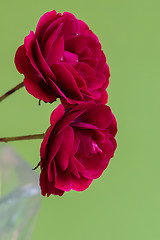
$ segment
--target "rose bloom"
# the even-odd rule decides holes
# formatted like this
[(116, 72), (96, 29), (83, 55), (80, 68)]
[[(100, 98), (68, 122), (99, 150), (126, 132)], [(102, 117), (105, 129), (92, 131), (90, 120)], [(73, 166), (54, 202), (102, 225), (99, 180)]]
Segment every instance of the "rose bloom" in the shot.
[(109, 107), (101, 103), (90, 102), (86, 102), (67, 110), (64, 109), (63, 105), (60, 105), (52, 112), (50, 120), (51, 125), (46, 132), (44, 139), (41, 145), (40, 153), (41, 157), (40, 165), (41, 169), (40, 180), (41, 191), (43, 196), (52, 194), (61, 196), (65, 191), (69, 191), (72, 189), (78, 191), (82, 191), (89, 187), (93, 179), (99, 178), (103, 172), (107, 167), (110, 160), (113, 156), (116, 148), (116, 142), (115, 137), (117, 130), (117, 124), (114, 116)]
[(56, 11), (51, 11), (43, 15), (39, 21), (35, 33), (32, 30), (29, 35), (25, 38), (23, 45), (18, 48), (15, 57), (15, 63), (18, 71), (24, 74), (24, 83), (27, 91), (35, 97), (46, 102), (52, 102), (56, 100), (56, 98), (61, 98), (64, 105), (65, 103), (73, 104), (88, 100), (97, 100), (106, 103), (107, 101), (107, 94), (106, 89), (108, 85), (110, 73), (108, 65), (106, 63), (106, 57), (101, 49), (101, 45), (97, 37), (82, 20), (77, 20), (75, 16), (70, 13), (57, 14)]

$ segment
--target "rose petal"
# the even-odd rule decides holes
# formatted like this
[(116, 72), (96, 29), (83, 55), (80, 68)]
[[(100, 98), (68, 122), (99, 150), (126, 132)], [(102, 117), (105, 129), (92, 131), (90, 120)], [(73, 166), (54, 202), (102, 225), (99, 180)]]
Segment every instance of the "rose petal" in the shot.
[(78, 56), (76, 54), (66, 51), (64, 51), (63, 57), (63, 61), (67, 62), (68, 63), (73, 66), (77, 64), (78, 60)]
[(106, 65), (106, 57), (103, 51), (101, 51), (101, 57), (96, 70), (100, 72), (104, 72)]
[(27, 55), (26, 54), (26, 50), (24, 45), (23, 45), (19, 47), (16, 52), (15, 57), (15, 63), (17, 70), (21, 73), (25, 74), (25, 76), (28, 75), (37, 75), (37, 72), (36, 71), (30, 62), (30, 61)]
[(77, 130), (74, 130), (74, 143), (72, 153), (73, 155), (77, 152), (79, 147), (80, 139), (77, 133)]
[(49, 52), (46, 60), (48, 63), (50, 67), (53, 64), (59, 63), (63, 55), (64, 51), (64, 41), (62, 37), (58, 39), (57, 39), (50, 50), (50, 52)]
[(67, 169), (69, 162), (69, 154), (62, 148), (64, 147), (61, 147), (56, 155), (56, 164), (58, 164), (58, 165), (62, 171), (65, 171)]
[(78, 63), (75, 67), (75, 68), (80, 74), (84, 79), (92, 78), (93, 80), (96, 76), (96, 72), (95, 74), (94, 68), (93, 70), (88, 64), (82, 62), (78, 62)]
[[(45, 76), (45, 80), (49, 79), (51, 78), (54, 82), (55, 78), (55, 77), (49, 66), (45, 60), (42, 54), (37, 40), (36, 39), (35, 45), (35, 49), (34, 47), (35, 53), (35, 61), (38, 67), (43, 75), (44, 76)], [(48, 78), (46, 78), (47, 75)]]
[(79, 55), (84, 51), (87, 46), (87, 43), (86, 36), (81, 34), (82, 35), (73, 36), (66, 39), (65, 38), (64, 46), (65, 50), (67, 50), (68, 51), (76, 54)]
[(59, 150), (60, 147), (63, 141), (64, 134), (63, 132), (55, 136), (53, 133), (54, 132), (52, 132), (49, 138), (48, 149), (47, 148), (48, 152), (48, 153), (47, 157), (49, 161), (52, 161)]
[(99, 42), (98, 37), (91, 31), (86, 23), (81, 20), (78, 20), (79, 24), (79, 32), (77, 33), (81, 34), (81, 33), (94, 36), (94, 38), (95, 38), (97, 42)]
[(108, 94), (105, 90), (101, 95), (101, 98), (100, 96), (99, 101), (105, 104), (108, 102)]
[(70, 191), (72, 187), (72, 181), (70, 172), (67, 170), (62, 172), (60, 169), (56, 169), (58, 170), (57, 173), (57, 177), (55, 183), (55, 187), (61, 190), (66, 191)]
[(25, 37), (24, 41), (24, 45), (26, 49), (26, 54), (28, 57), (33, 67), (45, 82), (46, 82), (46, 81), (43, 76), (41, 72), (37, 66), (33, 57), (33, 54), (32, 49), (34, 44), (35, 46), (36, 39), (35, 35), (33, 31), (31, 31), (29, 35), (26, 37)]
[(82, 176), (81, 177), (80, 179), (76, 178), (73, 174), (72, 177), (72, 189), (76, 191), (83, 191), (88, 188), (90, 184), (91, 184), (93, 180), (91, 179), (87, 179)]
[(77, 100), (81, 100), (83, 99), (82, 94), (81, 94), (79, 89), (75, 81), (75, 80), (72, 75), (63, 64), (53, 64), (51, 68), (54, 73), (54, 74), (56, 77), (56, 82), (59, 87), (64, 93), (68, 98), (76, 99)]
[(65, 110), (62, 104), (58, 105), (58, 106), (52, 113), (50, 119), (50, 124), (53, 126), (64, 116)]
[(82, 94), (92, 98), (92, 95), (89, 91), (87, 87), (86, 82), (82, 76), (69, 64), (67, 63), (63, 63), (64, 66), (70, 71), (76, 82), (76, 83), (80, 90)]
[(25, 87), (28, 92), (32, 95), (38, 99), (42, 100), (46, 102), (51, 102), (55, 101), (58, 95), (56, 95), (56, 93), (52, 91), (52, 88), (51, 88), (43, 81), (41, 77), (34, 75), (30, 75), (29, 77), (25, 77), (24, 82)]
[(109, 107), (101, 103), (97, 103), (99, 104), (94, 104), (94, 106), (89, 109), (85, 112), (79, 117), (79, 121), (87, 123), (94, 125), (98, 128), (100, 129), (104, 129), (108, 128), (113, 118), (111, 110)]
[(55, 21), (60, 15), (59, 13), (58, 15), (54, 9), (53, 11), (45, 13), (40, 19), (37, 25), (36, 29), (35, 34), (39, 41), (41, 40), (43, 35), (45, 31), (51, 23)]
[(45, 59), (47, 58), (48, 54), (49, 54), (52, 47), (55, 42), (59, 36), (61, 30), (63, 25), (63, 23), (61, 23), (59, 27), (52, 32), (45, 44), (43, 48), (42, 49), (43, 54)]
[(109, 127), (109, 131), (111, 135), (115, 136), (117, 132), (117, 122), (114, 115), (112, 113), (113, 118), (111, 123)]
[(47, 191), (46, 180), (47, 182), (46, 173), (43, 169), (40, 174), (40, 181), (41, 193), (44, 197), (46, 195)]
[(69, 164), (68, 168), (70, 172), (74, 175), (76, 176), (74, 177), (80, 178), (80, 173), (79, 175), (78, 169), (74, 162), (74, 158), (72, 155), (69, 160)]
[(72, 113), (73, 114), (68, 114), (68, 115), (66, 114), (65, 118), (62, 119), (58, 126), (58, 130), (57, 128), (58, 133), (62, 132), (66, 126), (70, 125), (74, 119), (75, 119), (85, 111), (87, 110), (85, 109), (80, 110), (78, 112), (78, 110)]
[(64, 137), (63, 136), (63, 141), (61, 145), (61, 150), (62, 148), (64, 152), (65, 151), (69, 154), (71, 154), (72, 150), (73, 152), (74, 137), (74, 132), (72, 127), (71, 126), (67, 126), (63, 131)]
[(52, 163), (54, 160), (49, 162), (47, 172), (48, 176), (48, 180), (49, 182), (53, 182), (54, 180), (54, 173)]
[(75, 122), (71, 124), (73, 125), (72, 126), (80, 128), (88, 129), (92, 129), (96, 130), (99, 129), (95, 126), (91, 124), (82, 122)]
[(45, 159), (46, 155), (46, 151), (49, 138), (51, 133), (53, 129), (54, 128), (50, 126), (47, 130), (45, 134), (45, 136), (41, 144), (40, 151), (40, 155), (42, 159)]
[(109, 139), (113, 146), (113, 150), (114, 152), (117, 147), (117, 143), (114, 137), (112, 136), (111, 135)]

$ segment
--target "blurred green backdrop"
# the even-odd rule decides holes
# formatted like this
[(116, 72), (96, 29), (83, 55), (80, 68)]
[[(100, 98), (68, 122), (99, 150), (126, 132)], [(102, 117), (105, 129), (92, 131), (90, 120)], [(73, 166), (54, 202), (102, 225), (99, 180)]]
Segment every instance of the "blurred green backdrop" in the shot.
[[(110, 84), (108, 89), (109, 95), (109, 104), (118, 121), (118, 131), (117, 138), (118, 146), (115, 156), (111, 161), (108, 168), (100, 179), (94, 181), (88, 190), (80, 193), (72, 191), (62, 197), (52, 196), (43, 198), (41, 207), (32, 240), (53, 239), (79, 239), (140, 240), (160, 240), (159, 224), (160, 216), (160, 205), (159, 170), (160, 166), (159, 147), (159, 129), (160, 115), (159, 111), (160, 65), (160, 32), (159, 28), (160, 20), (159, 16), (160, 2), (155, 0), (150, 1), (146, 0), (101, 0), (97, 1), (87, 0), (78, 1), (68, 0), (55, 1), (47, 0), (43, 1), (33, 0), (24, 1), (12, 0), (1, 1), (0, 18), (1, 37), (0, 42), (0, 70), (1, 80), (0, 95), (23, 80), (23, 76), (16, 71), (14, 64), (14, 55), (18, 46), (22, 44), (25, 36), (29, 34), (30, 30), (34, 30), (41, 15), (54, 9), (60, 12), (68, 11), (73, 13), (76, 17), (85, 21), (98, 36), (108, 60), (111, 72)], [(0, 104), (0, 137), (30, 134), (43, 132), (49, 127), (49, 116), (56, 104), (42, 104), (38, 107), (38, 101), (29, 94), (23, 88)], [(34, 167), (39, 160), (40, 140), (10, 143), (23, 158)]]

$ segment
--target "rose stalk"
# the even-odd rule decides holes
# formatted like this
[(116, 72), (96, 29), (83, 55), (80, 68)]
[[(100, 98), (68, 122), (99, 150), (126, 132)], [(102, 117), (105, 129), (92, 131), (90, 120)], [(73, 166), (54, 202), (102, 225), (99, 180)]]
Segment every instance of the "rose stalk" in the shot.
[(15, 141), (28, 140), (39, 139), (43, 139), (45, 135), (44, 132), (43, 134), (39, 134), (29, 135), (22, 136), (12, 137), (8, 137), (0, 138), (0, 142), (6, 142), (6, 143), (11, 141)]
[(10, 90), (8, 91), (0, 97), (0, 102), (4, 100), (4, 99), (12, 94), (24, 86), (24, 82), (22, 82), (20, 83)]

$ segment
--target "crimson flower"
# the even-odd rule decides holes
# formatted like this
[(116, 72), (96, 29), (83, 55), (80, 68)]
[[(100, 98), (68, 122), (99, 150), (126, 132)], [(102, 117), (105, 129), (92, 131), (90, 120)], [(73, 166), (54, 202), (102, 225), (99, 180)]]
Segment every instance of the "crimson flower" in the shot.
[(15, 57), (15, 63), (18, 71), (24, 74), (24, 83), (27, 91), (35, 97), (46, 102), (52, 102), (56, 100), (56, 98), (61, 98), (63, 104), (67, 103), (72, 104), (78, 103), (89, 100), (96, 101), (107, 102), (107, 94), (106, 89), (108, 85), (110, 73), (109, 68), (106, 62), (106, 57), (101, 49), (101, 45), (97, 37), (82, 20), (77, 20), (75, 16), (70, 13), (57, 14), (56, 11), (51, 11), (43, 15), (39, 21), (35, 33), (32, 30), (29, 35), (25, 38), (23, 45), (18, 48)]
[(40, 180), (40, 184), (42, 195), (48, 195), (52, 194), (61, 196), (65, 191), (69, 191), (72, 189), (78, 191), (82, 191), (89, 187), (93, 179), (99, 178), (103, 172), (107, 167), (110, 160), (113, 157), (116, 146), (115, 136), (117, 131), (117, 124), (114, 116), (109, 107), (101, 103), (88, 102), (77, 105), (71, 109), (65, 110), (62, 104), (60, 105), (52, 112), (50, 120), (51, 125), (46, 132), (44, 139), (41, 145), (40, 153), (41, 157), (40, 165), (41, 169)]

